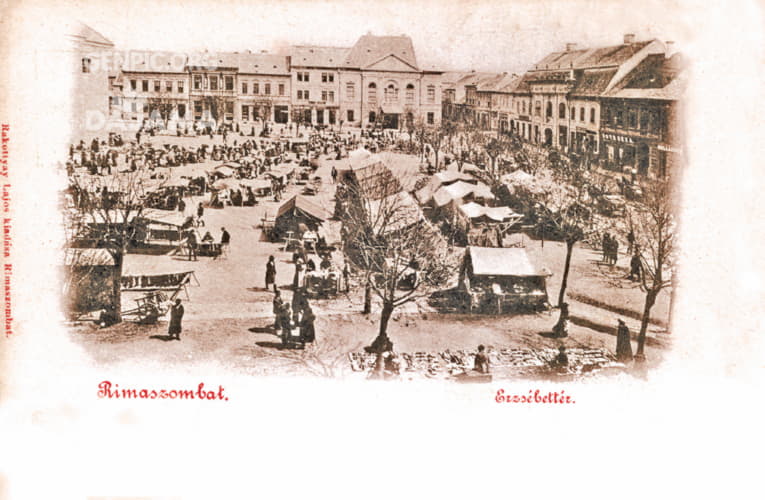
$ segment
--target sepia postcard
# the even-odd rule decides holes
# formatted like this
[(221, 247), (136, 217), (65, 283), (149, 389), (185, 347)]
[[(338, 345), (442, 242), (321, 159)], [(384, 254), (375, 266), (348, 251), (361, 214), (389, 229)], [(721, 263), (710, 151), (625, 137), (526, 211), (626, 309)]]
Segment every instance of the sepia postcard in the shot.
[[(721, 463), (717, 475), (698, 474), (726, 456), (744, 456), (738, 444), (761, 435), (756, 394), (762, 388), (764, 287), (761, 192), (764, 7), (760, 2), (455, 0), (303, 1), (31, 1), (5, 2), (0, 28), (3, 71), (0, 100), (3, 248), (3, 334), (0, 340), (0, 419), (8, 453), (0, 471), (0, 498), (173, 499), (324, 495), (338, 497), (389, 495), (375, 483), (403, 488), (402, 496), (592, 495), (587, 480), (629, 496), (725, 492), (725, 497), (749, 496), (748, 465)], [(708, 453), (695, 454), (699, 442), (708, 442)]]

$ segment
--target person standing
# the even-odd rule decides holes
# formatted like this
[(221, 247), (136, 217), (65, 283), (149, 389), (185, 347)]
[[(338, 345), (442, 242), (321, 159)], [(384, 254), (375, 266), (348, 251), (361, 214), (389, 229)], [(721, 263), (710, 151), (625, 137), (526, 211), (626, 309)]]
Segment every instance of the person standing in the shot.
[(302, 316), (300, 323), (300, 337), (302, 343), (312, 343), (315, 339), (315, 316), (310, 305), (306, 304)]
[(221, 230), (222, 231), (221, 238), (221, 249), (225, 249), (230, 245), (231, 237), (229, 233), (225, 228), (226, 227), (222, 227)]
[(618, 238), (613, 237), (611, 241), (610, 258), (609, 264), (613, 266), (617, 263), (619, 246)]
[(333, 164), (333, 166), (331, 170), (331, 175), (333, 185), (335, 183), (336, 183), (337, 176), (338, 174), (337, 170)]
[(630, 361), (633, 357), (630, 339), (630, 332), (625, 322), (619, 318), (617, 328), (617, 335), (616, 356), (618, 361)]
[(630, 261), (630, 271), (629, 278), (631, 281), (640, 280), (641, 276), (642, 269), (640, 256), (639, 251), (637, 245), (636, 247)]
[(189, 256), (188, 260), (190, 261), (192, 260), (197, 261), (197, 240), (196, 235), (193, 229), (189, 229), (187, 233), (187, 243), (189, 250)]
[(197, 212), (197, 216), (200, 221), (204, 214), (204, 208), (202, 202), (200, 202), (198, 203)]
[(627, 237), (628, 244), (627, 255), (631, 255), (634, 247), (635, 239), (635, 235), (633, 230), (631, 229), (628, 234)]
[(176, 299), (175, 304), (171, 306), (170, 315), (170, 319), (168, 329), (168, 336), (172, 339), (180, 340), (180, 334), (182, 330), (182, 320), (184, 313), (184, 308), (181, 302), (181, 299)]
[(342, 272), (344, 284), (344, 289), (346, 294), (349, 293), (350, 283), (349, 284), (350, 276), (350, 271), (349, 266), (347, 260), (344, 264), (343, 270)]
[(282, 324), (281, 317), (284, 304), (281, 298), (280, 292), (276, 289), (273, 300), (274, 327), (274, 329), (277, 335), (281, 328)]
[(607, 262), (608, 260), (608, 256), (610, 245), (610, 236), (607, 232), (603, 234), (602, 243), (602, 249), (603, 259), (602, 257), (603, 262)]
[(276, 293), (277, 289), (275, 282), (276, 274), (276, 269), (274, 255), (270, 255), (266, 266), (265, 281), (265, 285), (267, 291), (271, 285)]

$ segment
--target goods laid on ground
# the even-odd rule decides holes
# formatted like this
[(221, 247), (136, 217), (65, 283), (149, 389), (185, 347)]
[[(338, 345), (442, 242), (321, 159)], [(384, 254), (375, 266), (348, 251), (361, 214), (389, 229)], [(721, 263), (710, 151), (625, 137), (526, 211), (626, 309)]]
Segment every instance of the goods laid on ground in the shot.
[[(625, 366), (618, 362), (613, 354), (603, 349), (587, 349), (573, 348), (566, 351), (569, 360), (567, 367), (556, 366), (554, 362), (559, 353), (556, 348), (536, 349), (503, 348), (498, 350), (490, 350), (488, 354), (492, 374), (496, 377), (538, 377), (555, 374), (579, 375), (609, 368)], [(402, 377), (446, 378), (468, 372), (473, 371), (476, 352), (470, 352), (462, 350), (454, 351), (447, 350), (439, 353), (416, 352), (412, 353), (400, 353)], [(354, 372), (369, 372), (373, 370), (376, 362), (376, 354), (362, 353), (349, 353), (349, 361)]]

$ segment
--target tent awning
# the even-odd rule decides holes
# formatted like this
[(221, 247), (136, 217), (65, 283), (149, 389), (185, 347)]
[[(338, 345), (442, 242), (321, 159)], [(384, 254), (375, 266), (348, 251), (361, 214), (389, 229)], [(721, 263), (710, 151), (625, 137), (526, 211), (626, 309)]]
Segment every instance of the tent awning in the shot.
[(549, 272), (538, 269), (532, 264), (524, 248), (504, 248), (476, 247), (472, 246), (468, 248), (466, 256), (470, 258), (473, 274), (479, 276), (548, 276)]

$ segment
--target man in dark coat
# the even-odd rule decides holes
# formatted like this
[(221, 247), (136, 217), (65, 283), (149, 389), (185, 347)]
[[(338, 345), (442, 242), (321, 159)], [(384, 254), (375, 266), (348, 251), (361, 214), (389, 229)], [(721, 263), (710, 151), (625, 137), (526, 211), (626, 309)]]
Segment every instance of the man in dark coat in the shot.
[(617, 334), (616, 356), (619, 361), (630, 361), (633, 357), (630, 339), (630, 332), (625, 322), (621, 319), (618, 319)]
[(270, 255), (266, 267), (265, 279), (266, 289), (273, 285), (274, 292), (277, 292), (275, 281), (276, 275), (276, 269), (274, 257), (273, 255)]
[(170, 314), (170, 318), (168, 330), (168, 337), (180, 340), (180, 334), (182, 330), (182, 320), (184, 313), (184, 308), (181, 303), (181, 299), (176, 299), (175, 304), (171, 307)]

